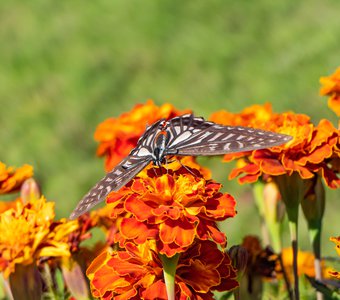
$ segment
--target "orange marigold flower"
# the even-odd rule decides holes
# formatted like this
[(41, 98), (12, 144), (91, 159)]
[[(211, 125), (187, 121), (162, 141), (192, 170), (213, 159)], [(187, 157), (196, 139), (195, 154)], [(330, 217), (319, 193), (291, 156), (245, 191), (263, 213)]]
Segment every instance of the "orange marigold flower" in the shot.
[(189, 112), (189, 110), (181, 111), (176, 110), (171, 104), (166, 104), (159, 106), (155, 105), (152, 100), (148, 100), (145, 104), (138, 104), (129, 112), (123, 114), (116, 118), (110, 118), (99, 124), (94, 135), (95, 139), (99, 144), (97, 151), (97, 156), (106, 156), (105, 168), (108, 172), (119, 163), (122, 159), (126, 157), (129, 153), (136, 145), (139, 138), (144, 132), (147, 126), (162, 118), (169, 119), (182, 114)]
[(0, 194), (3, 194), (13, 192), (18, 190), (23, 182), (27, 179), (33, 176), (33, 170), (32, 166), (28, 165), (25, 165), (21, 167), (16, 169), (12, 167), (6, 167), (5, 163), (0, 162)]
[(16, 264), (28, 265), (31, 264), (41, 257), (57, 257), (70, 255), (68, 240), (68, 236), (78, 228), (78, 222), (68, 222), (64, 219), (57, 222), (53, 222), (54, 214), (54, 203), (50, 202), (46, 202), (44, 197), (37, 199), (32, 199), (27, 203), (17, 202), (16, 208), (11, 208), (0, 214), (0, 271), (4, 272), (4, 276), (8, 277), (10, 273), (14, 272)]
[(99, 228), (103, 230), (106, 236), (106, 242), (108, 245), (112, 245), (116, 242), (114, 242), (114, 237), (118, 230), (115, 219), (111, 218), (111, 211), (110, 207), (106, 205), (106, 206), (103, 207), (94, 211), (90, 212), (90, 217), (92, 221), (93, 226)]
[(328, 100), (328, 104), (329, 108), (333, 110), (336, 114), (338, 116), (340, 116), (340, 68), (336, 68), (338, 69), (334, 73), (329, 76), (320, 78), (320, 84), (321, 82), (322, 86), (320, 89), (320, 95), (326, 95), (330, 96)]
[[(137, 245), (129, 242), (125, 244), (125, 250), (111, 252), (104, 252), (95, 259), (87, 270), (87, 275), (90, 279), (92, 292), (93, 296), (100, 299), (117, 299), (121, 297), (125, 299), (167, 299), (166, 289), (163, 274), (163, 270), (161, 261), (155, 251), (156, 247), (154, 241), (148, 241), (143, 244)], [(212, 290), (225, 291), (230, 290), (238, 286), (236, 279), (236, 273), (227, 254), (221, 251), (217, 248), (216, 244), (210, 241), (197, 241), (180, 256), (176, 270), (175, 289), (176, 299), (213, 299)]]
[[(298, 257), (297, 261), (298, 271), (298, 275), (300, 276), (304, 274), (308, 275), (310, 277), (315, 277), (314, 255), (312, 253), (304, 251), (298, 251)], [(282, 260), (283, 266), (288, 277), (290, 282), (293, 282), (293, 255), (292, 248), (284, 248), (282, 251)], [(323, 261), (321, 263), (323, 277), (326, 277), (328, 269), (326, 267)], [(282, 267), (278, 265), (278, 269), (280, 272), (281, 268)]]
[(244, 109), (241, 113), (232, 113), (225, 110), (221, 110), (216, 112), (211, 115), (210, 120), (220, 124), (236, 126), (248, 126), (256, 128), (262, 128), (263, 123), (270, 121), (273, 113), (271, 103), (267, 103), (263, 105), (253, 105)]
[[(157, 169), (150, 168), (143, 171), (127, 185), (118, 192), (111, 193), (106, 200), (112, 211), (111, 217), (118, 218), (119, 234), (115, 237), (123, 247), (125, 240), (132, 240), (138, 244), (142, 244), (149, 239), (156, 239), (158, 252), (169, 257), (186, 250), (193, 242), (196, 237), (203, 240), (211, 239), (223, 246), (226, 242), (226, 236), (217, 229), (216, 221), (224, 220), (235, 215), (235, 200), (228, 194), (223, 194), (219, 191), (222, 185), (211, 180), (207, 180), (195, 169), (183, 167), (176, 162), (168, 165), (168, 171), (163, 168)], [(164, 175), (156, 175), (161, 173)]]
[(0, 215), (3, 212), (12, 208), (15, 208), (17, 205), (18, 200), (20, 203), (21, 201), (21, 199), (20, 198), (10, 201), (0, 201)]
[[(224, 155), (224, 161), (229, 161), (238, 158), (242, 158), (238, 166), (230, 173), (230, 178), (234, 178), (242, 174), (245, 175), (239, 179), (239, 183), (252, 182), (256, 182), (261, 175), (270, 175), (274, 176), (286, 174), (290, 175), (294, 172), (297, 172), (301, 178), (306, 179), (312, 178), (316, 173), (320, 173), (329, 187), (336, 188), (340, 186), (339, 169), (340, 153), (339, 149), (340, 141), (340, 135), (338, 130), (327, 120), (321, 120), (319, 124), (315, 126), (311, 123), (308, 116), (301, 114), (295, 114), (290, 112), (281, 114), (270, 112), (268, 108), (261, 111), (265, 111), (263, 119), (255, 121), (249, 121), (247, 113), (243, 119), (241, 114), (237, 118), (241, 124), (235, 124), (235, 118), (231, 118), (230, 122), (234, 125), (251, 126), (256, 128), (269, 130), (290, 135), (295, 138), (286, 144), (266, 149), (257, 150), (250, 152), (246, 152)], [(222, 113), (218, 113), (218, 120), (223, 120), (223, 124), (229, 124), (229, 112), (224, 119)]]
[[(331, 237), (330, 240), (335, 243), (336, 246), (335, 247), (337, 253), (340, 257), (340, 236), (336, 237)], [(333, 270), (332, 270), (328, 272), (331, 277), (335, 278), (340, 280), (340, 272)]]

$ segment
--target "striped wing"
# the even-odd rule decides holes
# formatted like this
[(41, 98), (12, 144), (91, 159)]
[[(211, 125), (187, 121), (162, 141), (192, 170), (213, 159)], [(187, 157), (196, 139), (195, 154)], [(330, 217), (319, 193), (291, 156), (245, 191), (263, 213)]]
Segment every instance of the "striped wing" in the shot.
[(291, 140), (291, 136), (247, 127), (233, 126), (224, 126), (212, 122), (206, 121), (202, 118), (198, 118), (191, 115), (184, 115), (170, 120), (168, 124), (168, 129), (171, 135), (168, 145), (168, 153), (177, 153), (177, 155), (188, 155), (192, 156), (205, 155), (220, 155), (228, 153), (254, 150), (267, 148), (283, 144)]
[[(132, 179), (144, 168), (149, 164), (150, 160), (136, 158), (134, 157), (127, 157), (118, 165), (96, 184), (83, 198), (77, 205), (73, 212), (71, 214), (69, 218), (72, 220), (78, 217), (91, 209), (100, 202), (105, 200), (108, 194), (113, 191), (117, 191)], [(128, 168), (125, 167), (125, 164), (132, 165)]]
[(146, 132), (142, 135), (137, 144), (137, 145), (123, 161), (114, 168), (91, 189), (76, 206), (76, 207), (69, 217), (72, 220), (78, 217), (88, 211), (100, 202), (105, 200), (108, 194), (113, 191), (117, 191), (132, 179), (143, 169), (149, 164), (152, 159), (151, 153), (152, 151), (151, 145), (154, 136), (159, 130), (159, 124), (164, 120), (160, 120), (147, 128)]

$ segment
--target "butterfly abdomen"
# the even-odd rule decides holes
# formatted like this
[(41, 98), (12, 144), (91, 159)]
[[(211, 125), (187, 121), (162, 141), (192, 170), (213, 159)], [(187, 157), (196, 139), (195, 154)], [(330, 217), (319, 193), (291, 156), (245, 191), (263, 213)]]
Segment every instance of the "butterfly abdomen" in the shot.
[(165, 130), (161, 130), (156, 136), (154, 140), (154, 149), (152, 155), (154, 164), (160, 166), (164, 159), (165, 154), (167, 147), (168, 141), (169, 143), (170, 136), (169, 132)]

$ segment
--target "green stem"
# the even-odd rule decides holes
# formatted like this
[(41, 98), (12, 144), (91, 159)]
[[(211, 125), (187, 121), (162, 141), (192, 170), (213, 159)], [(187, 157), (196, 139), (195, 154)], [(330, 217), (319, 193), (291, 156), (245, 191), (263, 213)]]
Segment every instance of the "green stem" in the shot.
[(53, 280), (50, 268), (47, 262), (45, 263), (44, 264), (44, 272), (43, 274), (44, 282), (46, 285), (47, 290), (49, 295), (49, 299), (53, 300), (57, 300), (57, 296), (54, 287)]
[(298, 242), (297, 237), (298, 225), (297, 221), (295, 222), (289, 221), (290, 234), (291, 238), (291, 243), (293, 254), (293, 264), (294, 284), (294, 290), (295, 300), (299, 300), (300, 299), (299, 294), (299, 286), (298, 267)]
[(8, 279), (5, 279), (2, 273), (0, 273), (0, 277), (3, 284), (4, 289), (5, 293), (5, 294), (8, 298), (10, 300), (14, 300), (14, 299)]
[(281, 266), (283, 276), (286, 287), (288, 292), (289, 300), (293, 300), (293, 293), (290, 282), (285, 269), (282, 258), (282, 254), (280, 252), (279, 257), (279, 262)]
[(163, 266), (163, 273), (167, 292), (168, 300), (175, 300), (175, 282), (176, 270), (177, 264), (180, 256), (181, 255), (177, 254), (172, 257), (168, 257), (165, 255), (159, 254), (159, 256), (162, 262)]
[(237, 288), (233, 291), (234, 299), (235, 300), (240, 300), (240, 291), (239, 287)]
[(263, 193), (264, 187), (264, 183), (261, 181), (257, 181), (257, 182), (253, 184), (253, 194), (255, 202), (256, 207), (257, 207), (260, 218), (261, 226), (262, 239), (265, 246), (271, 245), (270, 244), (270, 239), (268, 230), (265, 217), (265, 210)]
[[(312, 245), (313, 251), (315, 258), (314, 264), (316, 277), (315, 278), (320, 281), (322, 280), (321, 259), (321, 244), (322, 222), (324, 214), (325, 208), (325, 190), (323, 184), (321, 180), (321, 176), (317, 176), (310, 180), (310, 185), (306, 193), (302, 202), (302, 206), (303, 212), (308, 224), (308, 228), (310, 241)], [(317, 292), (317, 299), (322, 300), (323, 296), (321, 292)]]
[(293, 262), (294, 284), (294, 290), (295, 300), (299, 300), (299, 289), (298, 266), (298, 238), (297, 240), (298, 233), (298, 226), (299, 206), (301, 202), (304, 198), (309, 182), (302, 179), (296, 172), (291, 175), (281, 175), (276, 177), (275, 179), (277, 183), (283, 200), (286, 206), (287, 216), (288, 214), (289, 225), (293, 255)]

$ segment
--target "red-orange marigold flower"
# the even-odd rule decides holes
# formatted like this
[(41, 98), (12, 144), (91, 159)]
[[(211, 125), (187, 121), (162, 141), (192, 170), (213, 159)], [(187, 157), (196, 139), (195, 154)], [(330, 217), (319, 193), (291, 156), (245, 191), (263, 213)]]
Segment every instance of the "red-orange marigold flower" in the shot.
[(337, 69), (334, 73), (329, 76), (320, 78), (320, 84), (321, 82), (322, 86), (320, 89), (320, 94), (322, 95), (326, 95), (330, 96), (328, 100), (328, 106), (335, 112), (337, 116), (340, 116), (340, 68), (337, 68)]
[(170, 257), (177, 253), (185, 251), (193, 242), (196, 237), (203, 240), (212, 239), (217, 243), (223, 245), (226, 241), (225, 235), (218, 230), (216, 222), (224, 220), (235, 215), (235, 200), (228, 194), (220, 193), (221, 184), (206, 179), (195, 169), (186, 168), (175, 162), (168, 165), (168, 169), (150, 168), (142, 172), (126, 186), (118, 192), (109, 194), (107, 202), (112, 209), (112, 218), (118, 218), (118, 225), (119, 233), (117, 237), (123, 247), (125, 240), (132, 240), (138, 244), (142, 244), (149, 239), (156, 239), (158, 251)]
[(258, 276), (268, 277), (269, 278), (274, 276), (276, 263), (278, 258), (276, 254), (273, 253), (272, 250), (267, 247), (266, 248), (262, 248), (260, 241), (257, 236), (247, 236), (243, 238), (242, 246), (248, 251), (248, 261), (246, 271), (249, 277)]
[[(339, 132), (328, 120), (321, 120), (319, 124), (315, 126), (311, 123), (308, 116), (300, 114), (295, 114), (290, 112), (281, 114), (270, 112), (267, 108), (261, 110), (264, 116), (262, 120), (252, 121), (248, 118), (249, 112), (242, 119), (242, 114), (236, 114), (236, 118), (240, 124), (235, 124), (235, 118), (230, 117), (230, 113), (225, 114), (226, 118), (223, 118), (223, 112), (214, 115), (212, 120), (221, 122), (222, 119), (224, 124), (229, 124), (229, 122), (235, 125), (250, 126), (261, 129), (265, 129), (294, 136), (293, 140), (284, 145), (272, 147), (272, 148), (232, 154), (228, 154), (224, 156), (224, 161), (229, 161), (233, 159), (243, 157), (236, 169), (231, 172), (230, 178), (234, 178), (242, 174), (245, 175), (239, 179), (240, 183), (251, 182), (256, 182), (261, 175), (270, 175), (274, 176), (286, 174), (290, 175), (296, 171), (302, 179), (313, 178), (315, 173), (320, 173), (329, 187), (336, 188), (340, 186), (340, 180), (338, 176), (340, 155), (339, 146), (340, 145)], [(254, 106), (254, 110), (258, 110), (258, 106)]]
[(105, 168), (108, 172), (119, 163), (122, 159), (126, 157), (129, 153), (136, 145), (139, 138), (144, 132), (147, 126), (162, 118), (169, 119), (182, 114), (189, 112), (189, 110), (181, 111), (176, 110), (171, 104), (166, 104), (159, 106), (155, 105), (152, 100), (148, 100), (145, 104), (138, 104), (129, 112), (123, 114), (116, 118), (110, 118), (98, 125), (94, 137), (99, 143), (97, 151), (97, 155), (102, 156), (106, 156)]
[[(129, 242), (125, 244), (125, 250), (117, 251), (110, 253), (105, 251), (95, 259), (89, 267), (86, 275), (90, 278), (92, 293), (94, 297), (107, 300), (112, 299), (143, 299), (147, 300), (156, 299), (167, 299), (166, 289), (163, 277), (163, 270), (161, 261), (155, 251), (155, 245), (153, 240), (140, 245), (136, 245)], [(176, 299), (199, 299), (203, 300), (213, 299), (212, 290), (227, 291), (239, 286), (236, 280), (236, 273), (234, 269), (231, 265), (230, 259), (226, 253), (222, 252), (217, 248), (216, 244), (210, 241), (197, 241), (180, 256), (176, 270), (175, 289)]]
[(33, 170), (32, 166), (28, 165), (25, 165), (21, 167), (16, 169), (12, 167), (6, 167), (5, 163), (0, 162), (0, 194), (3, 194), (13, 192), (18, 190), (23, 182), (27, 179), (33, 176)]

